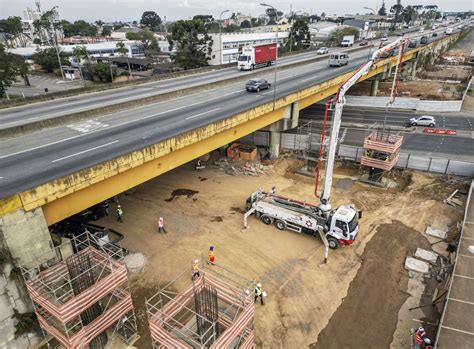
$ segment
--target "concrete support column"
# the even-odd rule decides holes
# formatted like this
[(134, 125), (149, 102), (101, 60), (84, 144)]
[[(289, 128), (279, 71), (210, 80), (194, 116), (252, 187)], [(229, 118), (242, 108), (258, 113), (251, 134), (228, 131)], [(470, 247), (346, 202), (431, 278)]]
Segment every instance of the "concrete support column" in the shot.
[(272, 158), (276, 158), (278, 157), (280, 153), (281, 133), (280, 131), (270, 131), (270, 150)]
[(417, 59), (413, 59), (412, 63), (411, 72), (411, 77), (414, 78), (415, 78), (416, 74), (417, 64)]
[(376, 79), (372, 80), (370, 92), (370, 96), (377, 96), (378, 90), (379, 80), (378, 78), (374, 78)]
[(24, 266), (28, 268), (42, 263), (49, 259), (53, 258), (52, 242), (48, 227), (41, 207), (34, 210), (26, 212), (22, 210), (19, 210), (0, 217), (0, 237), (3, 241), (4, 247), (8, 249), (16, 264)]

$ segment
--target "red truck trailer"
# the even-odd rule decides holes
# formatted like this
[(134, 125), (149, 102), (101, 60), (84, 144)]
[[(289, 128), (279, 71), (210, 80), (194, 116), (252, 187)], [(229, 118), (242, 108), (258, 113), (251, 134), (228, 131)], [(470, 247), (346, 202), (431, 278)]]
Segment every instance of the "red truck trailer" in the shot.
[(266, 66), (270, 66), (277, 58), (277, 43), (270, 43), (272, 44), (267, 44), (255, 46), (246, 46), (242, 48), (242, 52), (238, 60), (238, 70), (252, 70), (255, 68)]

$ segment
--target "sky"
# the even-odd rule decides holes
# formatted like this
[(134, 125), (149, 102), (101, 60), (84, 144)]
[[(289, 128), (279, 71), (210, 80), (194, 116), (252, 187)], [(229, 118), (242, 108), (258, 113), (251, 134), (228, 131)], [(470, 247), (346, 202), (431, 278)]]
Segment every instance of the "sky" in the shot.
[[(96, 20), (109, 21), (128, 21), (139, 20), (143, 12), (149, 10), (157, 12), (162, 18), (166, 16), (167, 20), (187, 19), (198, 14), (212, 14), (216, 19), (223, 10), (230, 10), (221, 17), (225, 18), (233, 12), (239, 12), (255, 16), (264, 13), (264, 9), (260, 4), (260, 0), (176, 0), (172, 1), (166, 0), (41, 0), (41, 6), (43, 10), (47, 10), (57, 5), (61, 19), (71, 21), (82, 19), (92, 22)], [(293, 0), (288, 2), (279, 0), (263, 0), (283, 12), (289, 13), (291, 3), (293, 11), (301, 11), (319, 15), (323, 12), (330, 14), (364, 13), (369, 12), (363, 7), (376, 8), (381, 6), (382, 0), (338, 0), (334, 1), (320, 0)], [(402, 0), (402, 5), (438, 5), (442, 11), (467, 11), (473, 9), (474, 0)], [(35, 8), (35, 0), (0, 0), (0, 18), (11, 16), (18, 16), (23, 17), (23, 11), (28, 7)], [(393, 0), (385, 0), (388, 9), (397, 1)]]

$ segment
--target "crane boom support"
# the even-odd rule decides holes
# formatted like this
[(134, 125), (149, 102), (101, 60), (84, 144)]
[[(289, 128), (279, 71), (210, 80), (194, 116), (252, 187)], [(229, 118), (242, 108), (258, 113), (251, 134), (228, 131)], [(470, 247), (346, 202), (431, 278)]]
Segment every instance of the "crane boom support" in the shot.
[(407, 39), (401, 38), (375, 51), (369, 61), (363, 65), (344, 83), (340, 87), (336, 96), (333, 101), (335, 104), (329, 142), (327, 160), (325, 172), (324, 184), (321, 199), (320, 209), (326, 212), (331, 210), (330, 197), (331, 191), (335, 157), (338, 139), (342, 118), (342, 113), (345, 100), (345, 94), (359, 79), (370, 71), (380, 59), (381, 55), (391, 51), (397, 47), (404, 45), (407, 41)]

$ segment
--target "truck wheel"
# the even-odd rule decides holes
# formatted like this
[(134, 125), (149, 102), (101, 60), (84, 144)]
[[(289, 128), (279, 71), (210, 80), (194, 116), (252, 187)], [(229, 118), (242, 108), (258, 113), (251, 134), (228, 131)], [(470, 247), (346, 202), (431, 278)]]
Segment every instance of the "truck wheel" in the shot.
[(264, 224), (269, 225), (273, 223), (273, 218), (270, 217), (266, 215), (264, 215), (260, 218)]
[(285, 230), (286, 228), (286, 223), (282, 220), (277, 220), (275, 224), (278, 229), (281, 230)]
[(327, 239), (329, 248), (334, 250), (338, 248), (339, 247), (339, 243), (338, 243), (337, 239), (336, 239), (332, 237), (328, 237)]

